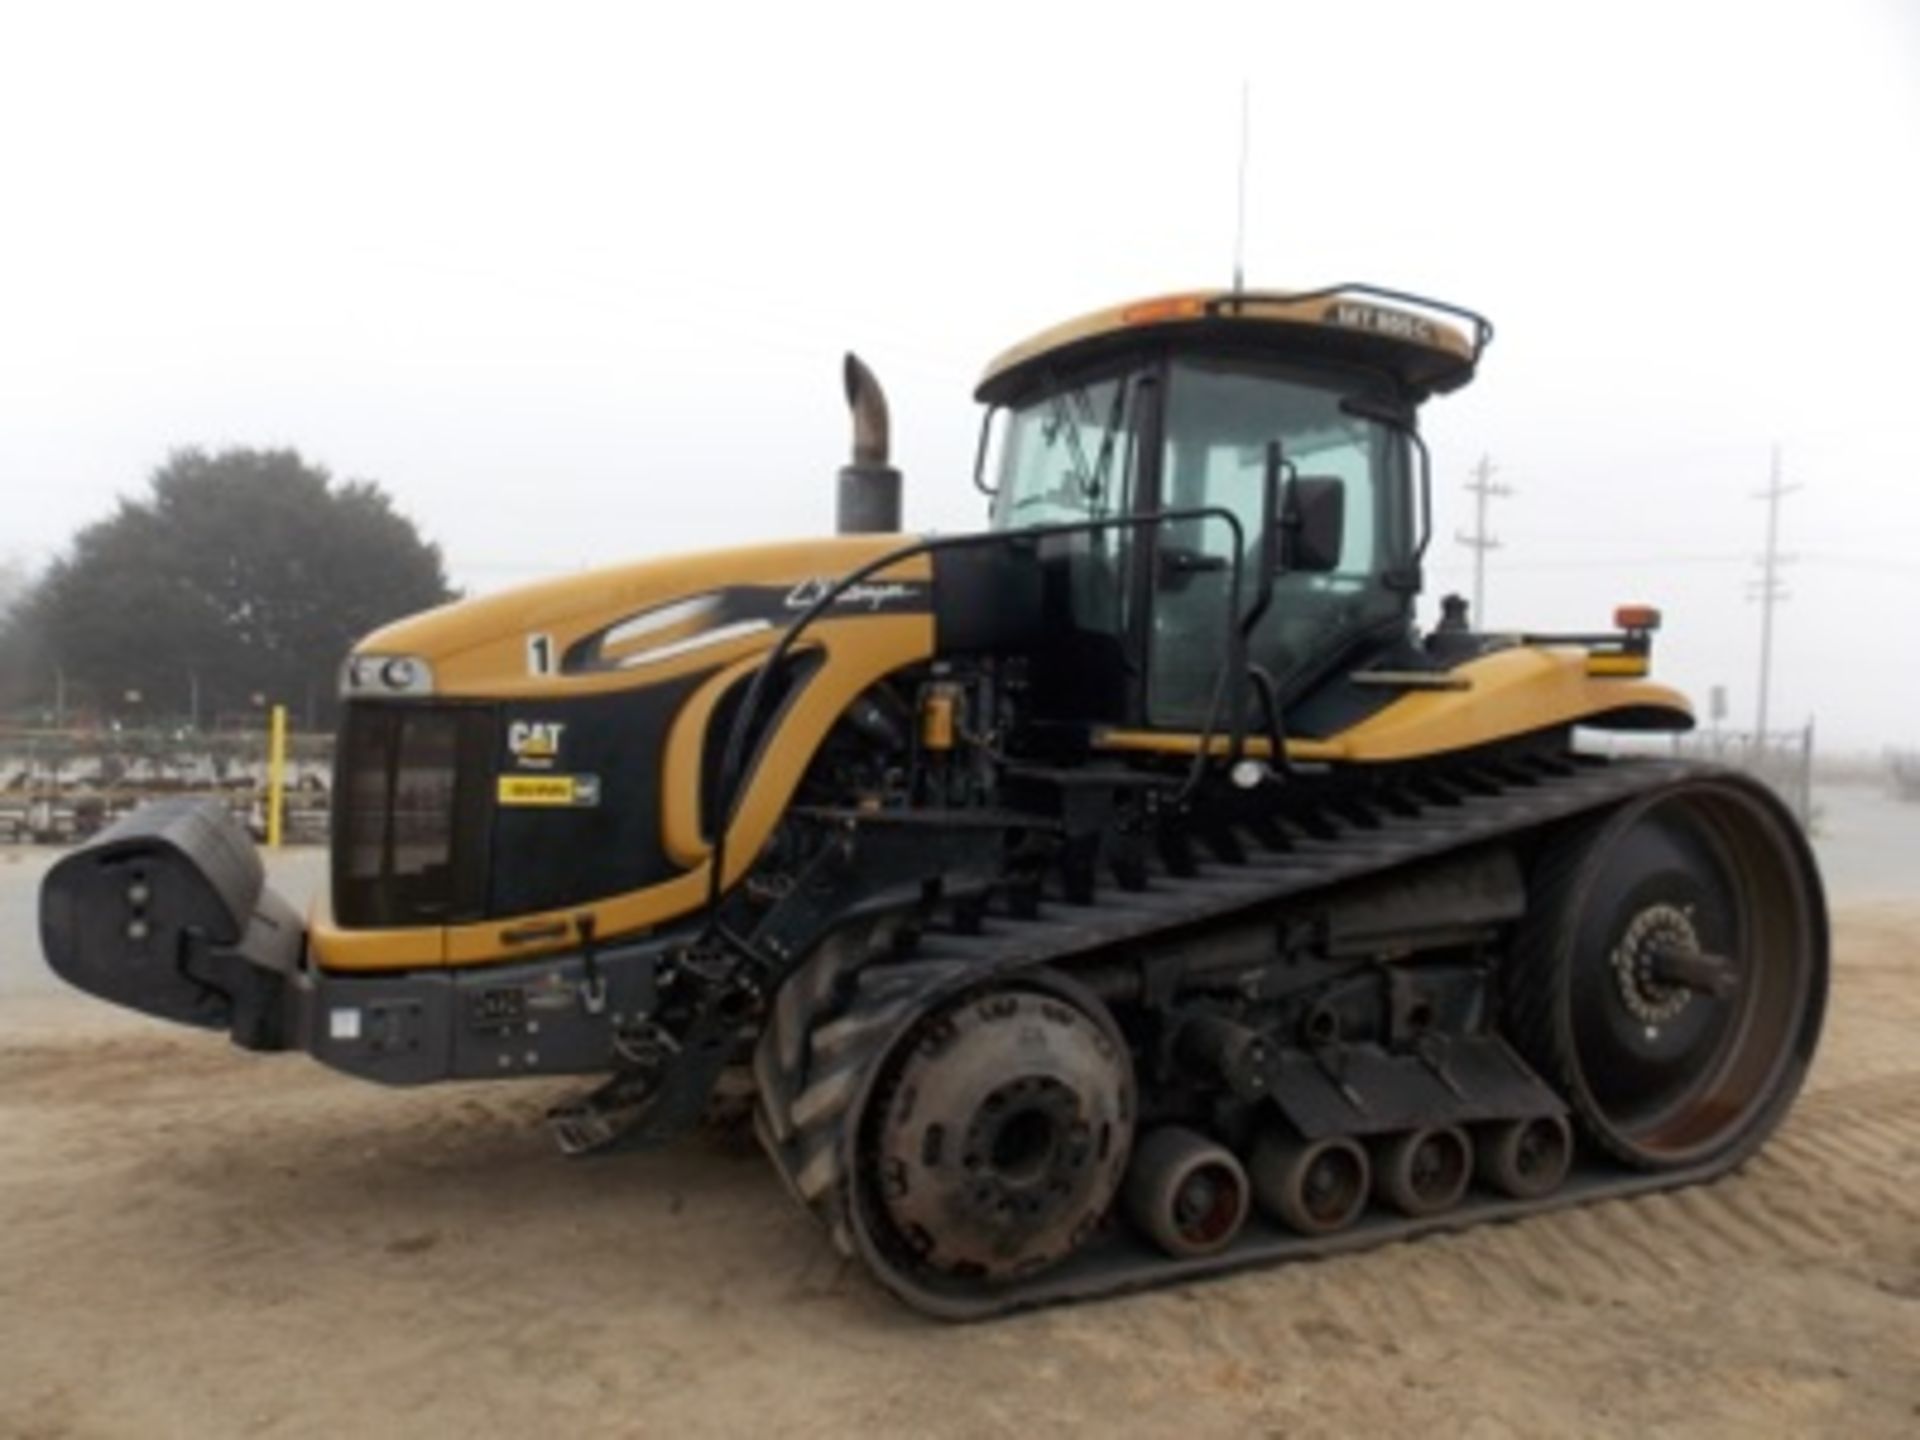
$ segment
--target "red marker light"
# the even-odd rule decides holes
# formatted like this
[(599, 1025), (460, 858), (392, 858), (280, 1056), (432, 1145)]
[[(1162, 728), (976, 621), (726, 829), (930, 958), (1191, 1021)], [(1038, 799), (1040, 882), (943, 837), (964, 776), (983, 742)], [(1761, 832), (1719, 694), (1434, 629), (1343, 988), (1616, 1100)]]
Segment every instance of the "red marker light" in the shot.
[(1627, 631), (1653, 631), (1659, 629), (1661, 622), (1661, 613), (1656, 607), (1645, 605), (1621, 605), (1614, 611), (1614, 623), (1616, 628)]

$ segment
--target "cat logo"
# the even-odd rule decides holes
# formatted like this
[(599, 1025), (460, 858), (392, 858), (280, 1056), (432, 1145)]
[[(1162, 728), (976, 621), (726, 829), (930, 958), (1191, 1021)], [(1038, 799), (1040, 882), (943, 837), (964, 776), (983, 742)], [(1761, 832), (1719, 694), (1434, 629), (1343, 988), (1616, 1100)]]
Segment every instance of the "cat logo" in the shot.
[(559, 757), (565, 723), (549, 721), (513, 721), (508, 725), (507, 736), (508, 747), (516, 763), (529, 768), (550, 768)]

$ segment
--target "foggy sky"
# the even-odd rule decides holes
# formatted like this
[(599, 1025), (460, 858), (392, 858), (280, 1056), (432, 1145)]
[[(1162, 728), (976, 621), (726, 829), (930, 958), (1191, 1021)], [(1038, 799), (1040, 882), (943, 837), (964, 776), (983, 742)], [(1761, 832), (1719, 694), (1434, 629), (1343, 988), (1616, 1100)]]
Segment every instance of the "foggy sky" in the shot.
[(1920, 745), (1920, 439), (1912, 419), (1920, 320), (1920, 6), (1905, 4), (1330, 5), (1270, 2), (1255, 6), (793, 6), (169, 5), (9, 7), (0, 38), (0, 553), (42, 564), (180, 445), (292, 445), (342, 476), (378, 478), (446, 553), (455, 582), (479, 591), (608, 560), (826, 530), (846, 438), (837, 357), (856, 347), (889, 387), (912, 527), (970, 529), (985, 518), (969, 479), (977, 416), (970, 390), (991, 353), (1062, 317), (1131, 298), (1230, 279), (1241, 78), (1252, 80), (1246, 271), (1256, 288), (1368, 279), (1482, 309), (1500, 330), (1475, 387), (1428, 407), (1438, 509), (1428, 600), (1467, 584), (1468, 468), (1485, 452), (1517, 493), (1494, 506), (1488, 616), (1498, 626), (1594, 627), (1623, 599), (1665, 607), (1655, 673), (1696, 693), (1725, 682), (1737, 724), (1751, 723), (1759, 615), (1743, 596), (1762, 537), (1769, 445), (1783, 446), (1791, 600), (1779, 611), (1774, 715), (1846, 746)]

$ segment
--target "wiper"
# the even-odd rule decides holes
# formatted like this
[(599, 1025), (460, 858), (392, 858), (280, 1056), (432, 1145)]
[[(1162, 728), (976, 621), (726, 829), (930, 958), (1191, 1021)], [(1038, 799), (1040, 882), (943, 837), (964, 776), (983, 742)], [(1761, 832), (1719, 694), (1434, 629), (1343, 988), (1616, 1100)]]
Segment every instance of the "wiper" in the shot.
[[(1056, 392), (1049, 400), (1050, 428), (1044, 439), (1050, 444), (1064, 432), (1070, 456), (1070, 477), (1084, 487), (1087, 468), (1085, 451), (1080, 438), (1079, 428), (1067, 406), (1067, 392)], [(1090, 405), (1083, 390), (1074, 390), (1071, 394), (1079, 399), (1083, 409)]]
[[(1090, 466), (1081, 432), (1082, 421), (1089, 426), (1099, 423), (1085, 386), (1056, 392), (1048, 398), (1048, 416), (1042, 435), (1048, 445), (1058, 443), (1063, 436), (1069, 453), (1069, 466), (1061, 489), (1055, 494), (1067, 497), (1064, 503), (1092, 514), (1103, 500), (1126, 407), (1136, 377), (1128, 376), (1117, 381), (1102, 432), (1099, 451)], [(1013, 510), (1051, 497), (1044, 492), (1015, 501)]]
[[(1115, 444), (1120, 432), (1125, 404), (1133, 383), (1133, 376), (1127, 376), (1117, 382), (1108, 415), (1094, 474), (1084, 488), (1089, 501), (1096, 502), (1104, 498), (1107, 477), (1110, 471)], [(1090, 402), (1085, 400), (1085, 392), (1081, 391), (1082, 402), (1090, 408)]]

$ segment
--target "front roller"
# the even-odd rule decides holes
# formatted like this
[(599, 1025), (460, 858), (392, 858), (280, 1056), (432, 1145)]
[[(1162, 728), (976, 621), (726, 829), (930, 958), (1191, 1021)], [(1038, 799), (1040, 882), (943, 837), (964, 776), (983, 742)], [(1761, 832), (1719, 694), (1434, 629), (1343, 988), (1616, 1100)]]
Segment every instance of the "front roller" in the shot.
[(1820, 1032), (1827, 990), (1828, 934), (1821, 883), (1799, 828), (1771, 793), (1745, 777), (1720, 773), (1680, 781), (1640, 797), (1548, 845), (1532, 876), (1529, 910), (1508, 964), (1507, 1032), (1515, 1044), (1566, 1099), (1586, 1140), (1613, 1159), (1640, 1171), (1725, 1170), (1751, 1154), (1779, 1122), (1805, 1078)]

